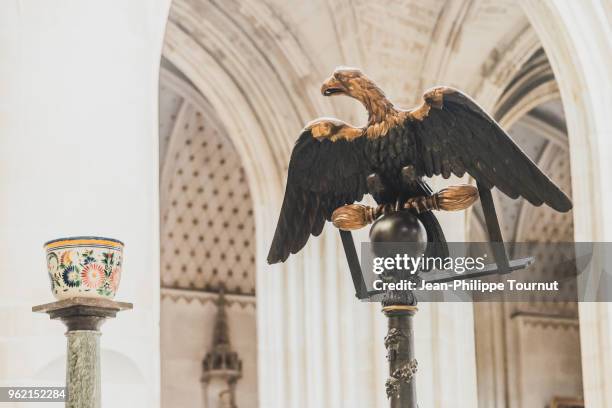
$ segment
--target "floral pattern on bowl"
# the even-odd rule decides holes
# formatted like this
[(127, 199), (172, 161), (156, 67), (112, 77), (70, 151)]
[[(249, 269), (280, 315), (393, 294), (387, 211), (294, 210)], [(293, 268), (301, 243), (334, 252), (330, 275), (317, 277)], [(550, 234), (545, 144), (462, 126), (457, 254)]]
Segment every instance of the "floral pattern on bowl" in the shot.
[(96, 237), (72, 237), (50, 241), (45, 244), (48, 273), (51, 283), (51, 289), (53, 294), (58, 300), (75, 297), (100, 297), (113, 299), (118, 289), (121, 276), (123, 251), (123, 243), (115, 239)]

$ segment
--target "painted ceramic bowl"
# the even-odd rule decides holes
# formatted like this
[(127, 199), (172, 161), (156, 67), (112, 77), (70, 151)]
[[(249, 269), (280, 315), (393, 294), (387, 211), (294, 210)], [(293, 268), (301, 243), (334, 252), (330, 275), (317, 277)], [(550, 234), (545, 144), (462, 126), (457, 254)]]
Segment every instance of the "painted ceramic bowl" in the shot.
[(58, 300), (75, 297), (114, 298), (119, 286), (122, 266), (123, 248), (124, 244), (120, 241), (114, 239), (99, 237), (72, 237), (53, 240), (45, 243), (48, 272), (51, 282), (51, 289), (54, 295)]

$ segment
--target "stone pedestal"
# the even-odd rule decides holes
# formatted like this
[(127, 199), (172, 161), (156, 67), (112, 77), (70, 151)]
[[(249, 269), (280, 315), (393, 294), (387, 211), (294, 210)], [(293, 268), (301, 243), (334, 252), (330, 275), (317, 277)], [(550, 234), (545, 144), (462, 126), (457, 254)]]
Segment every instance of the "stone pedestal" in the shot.
[(107, 318), (114, 318), (119, 311), (132, 309), (133, 305), (128, 303), (96, 298), (72, 298), (33, 307), (31, 311), (46, 313), (53, 319), (59, 319), (67, 326), (67, 360), (66, 381), (67, 393), (66, 408), (101, 408), (100, 337), (100, 327)]

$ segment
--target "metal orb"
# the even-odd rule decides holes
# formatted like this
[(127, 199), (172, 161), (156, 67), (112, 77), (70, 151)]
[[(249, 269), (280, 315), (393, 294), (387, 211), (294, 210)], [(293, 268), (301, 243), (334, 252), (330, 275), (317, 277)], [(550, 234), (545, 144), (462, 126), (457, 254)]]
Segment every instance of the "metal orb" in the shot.
[(421, 224), (411, 211), (406, 210), (391, 213), (383, 216), (376, 220), (371, 228), (370, 233), (371, 248), (374, 254), (379, 257), (394, 257), (399, 254), (400, 255), (406, 254), (413, 257), (423, 254), (427, 245), (424, 241), (424, 229)]
[(412, 242), (414, 243), (423, 242), (423, 230), (419, 221), (410, 211), (398, 211), (383, 216), (376, 220), (370, 230), (370, 239), (372, 243), (393, 242)]

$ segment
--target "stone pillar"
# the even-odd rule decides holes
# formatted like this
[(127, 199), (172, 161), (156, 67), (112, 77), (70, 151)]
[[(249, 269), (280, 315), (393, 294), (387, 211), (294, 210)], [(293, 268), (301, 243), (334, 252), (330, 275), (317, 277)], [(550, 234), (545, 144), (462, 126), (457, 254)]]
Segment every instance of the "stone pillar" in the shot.
[(46, 313), (53, 319), (61, 319), (68, 329), (66, 333), (67, 342), (66, 386), (67, 390), (66, 403), (66, 408), (101, 408), (100, 332), (99, 328), (106, 319), (115, 317), (118, 311), (132, 309), (132, 303), (116, 302), (108, 299), (86, 298), (72, 298), (33, 307), (31, 311)]

